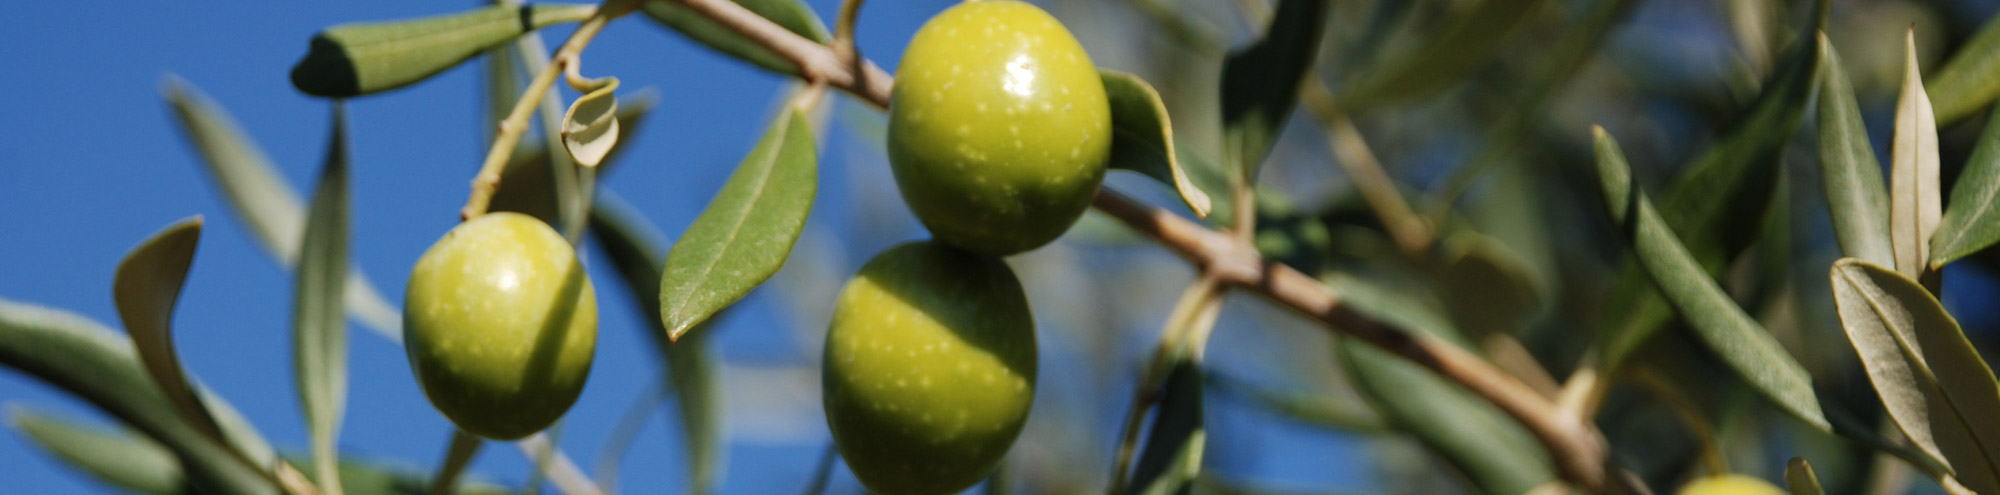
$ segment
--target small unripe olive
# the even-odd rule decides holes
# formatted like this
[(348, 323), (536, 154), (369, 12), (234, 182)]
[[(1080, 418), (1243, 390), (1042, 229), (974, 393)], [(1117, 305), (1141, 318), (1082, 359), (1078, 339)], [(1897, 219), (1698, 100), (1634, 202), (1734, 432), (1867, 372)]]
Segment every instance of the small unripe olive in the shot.
[(992, 471), (1018, 436), (1030, 411), (1036, 380), (1037, 353), (1032, 320), (1023, 290), (1011, 270), (1001, 260), (930, 241), (897, 246), (871, 259), (842, 290), (833, 315), (824, 352), (822, 385), (825, 412), (835, 443), (850, 469), (867, 488), (886, 495), (955, 494), (979, 481)]
[(520, 213), (498, 212), (480, 216), (456, 226), (420, 257), (408, 281), (404, 311), (405, 349), (420, 388), (439, 411), (464, 431), (496, 440), (516, 440), (546, 428), (566, 412), (580, 394), (592, 365), (598, 317), (594, 289), (571, 245), (545, 223)]
[(1788, 491), (1761, 479), (1744, 475), (1729, 474), (1696, 479), (1684, 485), (1677, 491), (1677, 495), (1789, 495)]
[(889, 108), (888, 151), (894, 175), (904, 200), (937, 240), (985, 254), (1007, 255), (1039, 247), (1061, 235), (1087, 209), (1104, 176), (1112, 138), (1108, 101), (1099, 73), (1077, 41), (1055, 18), (1031, 4), (1010, 0), (960, 2), (925, 23), (908, 44), (900, 62)]

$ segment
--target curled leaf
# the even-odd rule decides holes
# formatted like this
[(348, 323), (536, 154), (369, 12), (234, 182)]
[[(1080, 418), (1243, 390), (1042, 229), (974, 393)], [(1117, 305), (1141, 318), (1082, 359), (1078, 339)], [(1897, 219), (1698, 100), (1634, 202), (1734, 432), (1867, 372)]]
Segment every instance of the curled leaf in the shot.
[(173, 224), (140, 244), (120, 263), (114, 281), (114, 300), (135, 346), (139, 360), (145, 367), (147, 373), (179, 414), (207, 436), (220, 440), (220, 430), (200, 400), (186, 375), (173, 344), (171, 320), (194, 255), (202, 225), (201, 217), (193, 217)]
[(584, 95), (574, 102), (565, 113), (562, 128), (562, 141), (569, 154), (578, 165), (586, 167), (597, 167), (610, 152), (618, 141), (620, 124), (617, 115), (618, 106), (614, 92), (619, 86), (618, 78), (608, 78), (608, 82)]
[(311, 40), (308, 53), (291, 70), (291, 80), (297, 89), (311, 95), (325, 97), (349, 97), (391, 90), (419, 82), (535, 29), (559, 23), (580, 21), (595, 13), (595, 6), (567, 4), (538, 4), (521, 6), (489, 6), (454, 14), (404, 20), (343, 24), (324, 29)]
[(1176, 156), (1171, 123), (1164, 103), (1156, 90), (1139, 76), (1108, 70), (1099, 70), (1112, 110), (1113, 143), (1109, 163), (1111, 167), (1139, 172), (1173, 187), (1190, 209), (1199, 217), (1207, 218), (1213, 205), (1210, 196), (1191, 181)]

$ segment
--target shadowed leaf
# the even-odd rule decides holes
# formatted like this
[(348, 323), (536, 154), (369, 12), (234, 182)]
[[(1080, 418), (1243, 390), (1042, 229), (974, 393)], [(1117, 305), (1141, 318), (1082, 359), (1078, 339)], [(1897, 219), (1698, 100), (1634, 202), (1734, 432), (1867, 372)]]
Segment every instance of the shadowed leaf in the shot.
[(1775, 339), (1729, 297), (1676, 236), (1646, 196), (1635, 186), (1622, 151), (1611, 137), (1598, 127), (1595, 133), (1597, 170), (1610, 216), (1627, 238), (1635, 258), (1663, 295), (1704, 344), (1745, 381), (1785, 411), (1823, 432), (1831, 429), (1814, 393), (1808, 372), (1782, 348)]
[(1336, 101), (1350, 110), (1371, 106), (1423, 98), (1454, 87), (1470, 73), (1495, 56), (1503, 41), (1535, 13), (1538, 0), (1484, 0), (1449, 20), (1448, 24), (1410, 49), (1386, 56), (1357, 73), (1362, 75), (1342, 88)]
[(772, 125), (710, 203), (668, 252), (660, 293), (660, 315), (669, 338), (675, 340), (718, 311), (738, 301), (780, 269), (803, 230), (816, 190), (817, 162), (813, 136), (804, 118), (797, 111), (786, 111)]
[(2000, 97), (2000, 79), (1993, 76), (2000, 69), (2000, 16), (1986, 22), (1984, 26), (1958, 49), (1925, 84), (1933, 98), (1938, 124), (1948, 124), (1971, 115)]
[(1929, 266), (1933, 269), (1942, 268), (1945, 264), (1985, 249), (2000, 241), (2000, 123), (1990, 119), (1952, 189), (1951, 200), (1930, 240)]
[(1191, 181), (1179, 162), (1175, 149), (1170, 119), (1163, 101), (1151, 85), (1135, 75), (1107, 70), (1100, 71), (1112, 112), (1113, 142), (1109, 163), (1112, 168), (1131, 170), (1144, 174), (1172, 187), (1198, 217), (1207, 217), (1212, 207), (1211, 197)]
[(342, 24), (322, 30), (310, 41), (308, 53), (291, 69), (291, 82), (301, 92), (320, 97), (351, 97), (396, 89), (416, 83), (453, 67), (484, 51), (497, 47), (523, 34), (553, 24), (580, 21), (595, 13), (595, 6), (572, 4), (538, 4), (522, 6), (488, 6), (448, 15), (391, 21)]
[(1328, 0), (1280, 0), (1263, 37), (1247, 48), (1231, 53), (1223, 62), (1221, 108), (1227, 159), (1244, 183), (1254, 182), (1262, 160), (1295, 107), (1301, 83), (1309, 76), (1325, 25)]
[(1187, 493), (1193, 480), (1200, 473), (1205, 443), (1204, 410), (1200, 365), (1191, 359), (1184, 358), (1174, 363), (1162, 384), (1162, 394), (1145, 446), (1138, 459), (1127, 493), (1131, 495), (1170, 495)]
[(131, 434), (78, 424), (58, 417), (24, 408), (9, 407), (6, 413), (8, 425), (31, 439), (37, 446), (101, 481), (131, 492), (158, 495), (180, 495), (188, 490), (179, 460), (166, 448), (151, 440)]

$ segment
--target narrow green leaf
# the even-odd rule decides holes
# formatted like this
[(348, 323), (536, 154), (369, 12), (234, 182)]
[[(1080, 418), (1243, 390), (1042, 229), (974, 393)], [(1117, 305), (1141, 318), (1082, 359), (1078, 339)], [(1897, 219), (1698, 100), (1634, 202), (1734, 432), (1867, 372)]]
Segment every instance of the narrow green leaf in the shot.
[[(336, 101), (326, 157), (308, 215), (299, 269), (295, 280), (294, 303), (294, 365), (301, 405), (307, 423), (316, 472), (337, 472), (338, 455), (336, 442), (344, 411), (347, 391), (347, 364), (348, 346), (342, 302), (349, 255), (349, 209), (348, 178), (349, 161), (345, 131), (344, 106)], [(336, 476), (322, 490), (334, 495), (343, 493)]]
[(597, 167), (616, 145), (619, 134), (619, 121), (617, 117), (617, 101), (614, 94), (620, 83), (614, 76), (604, 85), (582, 96), (571, 105), (565, 113), (562, 125), (562, 140), (568, 153), (577, 164), (586, 167)]
[[(1980, 493), (2000, 493), (2000, 421), (2000, 388), (1991, 369), (1964, 335), (1958, 324), (1923, 286), (1897, 272), (1854, 259), (1842, 259), (1834, 265), (1832, 276), (1836, 300), (1843, 323), (1864, 359), (1873, 354), (1881, 362), (1889, 359), (1881, 354), (1898, 350), (1912, 379), (1907, 382), (1875, 382), (1885, 405), (1901, 403), (1890, 415), (1914, 442), (1927, 432), (1958, 481)], [(1852, 337), (1858, 333), (1871, 336), (1865, 349), (1861, 340)], [(1869, 364), (1871, 381), (1876, 378), (1873, 364)], [(1880, 349), (1891, 342), (1896, 349)]]
[[(1790, 44), (1785, 59), (1751, 107), (1712, 146), (1701, 154), (1666, 188), (1659, 201), (1659, 213), (1688, 252), (1711, 277), (1720, 273), (1728, 262), (1755, 242), (1766, 220), (1766, 214), (1780, 170), (1779, 155), (1801, 121), (1812, 97), (1820, 60), (1816, 43), (1802, 38)], [(1602, 340), (1606, 364), (1614, 369), (1673, 318), (1674, 313), (1637, 267), (1627, 266), (1612, 292), (1610, 334)], [(1808, 33), (1824, 29), (1829, 0), (1819, 1)]]
[(1984, 26), (1960, 47), (1925, 84), (1933, 96), (1938, 124), (1948, 124), (1971, 115), (2000, 97), (2000, 79), (1993, 76), (2000, 69), (2000, 17), (1986, 21)]
[(0, 299), (0, 363), (75, 394), (176, 452), (194, 485), (214, 493), (271, 495), (278, 491), (261, 473), (181, 416), (148, 376), (130, 342), (116, 332), (72, 313)]
[(202, 226), (202, 219), (198, 216), (179, 221), (157, 233), (129, 252), (117, 269), (114, 281), (114, 301), (131, 337), (139, 359), (154, 383), (182, 417), (210, 438), (221, 440), (221, 432), (195, 392), (185, 373), (173, 343), (172, 316), (192, 262)]
[(1161, 98), (1151, 85), (1136, 75), (1099, 69), (1112, 111), (1113, 143), (1110, 158), (1111, 167), (1139, 172), (1173, 187), (1190, 209), (1199, 217), (1207, 218), (1213, 205), (1210, 196), (1193, 183), (1182, 168), (1176, 154), (1169, 115)]
[(1224, 61), (1221, 85), (1221, 110), (1223, 118), (1226, 155), (1244, 183), (1254, 182), (1261, 162), (1296, 105), (1300, 86), (1312, 73), (1312, 67), (1326, 22), (1327, 0), (1280, 0), (1263, 38), (1243, 50), (1231, 53)]
[[(715, 355), (714, 346), (707, 342), (706, 332), (696, 332), (679, 342), (669, 343), (663, 320), (647, 318), (653, 328), (651, 332), (668, 366), (669, 390), (676, 399), (688, 465), (688, 493), (700, 494), (711, 493), (723, 472), (727, 445), (723, 437), (724, 404), (721, 389), (721, 365)], [(660, 299), (648, 295), (661, 283), (667, 242), (662, 234), (636, 210), (609, 190), (599, 190), (591, 214), (590, 232), (597, 236), (601, 246), (644, 314), (659, 314)]]
[[(266, 252), (288, 270), (296, 266), (306, 222), (305, 206), (296, 189), (283, 180), (276, 167), (227, 112), (189, 84), (171, 76), (164, 85), (165, 96), (176, 115), (181, 128), (202, 156), (207, 173), (216, 181), (238, 217), (244, 221)], [(401, 343), (401, 309), (391, 304), (360, 271), (351, 271), (345, 287), (345, 306), (352, 316), (391, 342)]]
[(776, 121), (739, 166), (707, 208), (698, 216), (668, 253), (660, 293), (661, 317), (670, 339), (677, 340), (691, 328), (740, 299), (779, 270), (801, 234), (816, 191), (816, 154), (813, 137), (805, 119), (796, 111), (788, 111)]
[(1166, 376), (1160, 401), (1143, 450), (1138, 459), (1127, 493), (1133, 495), (1169, 495), (1186, 493), (1194, 478), (1200, 473), (1205, 445), (1204, 408), (1200, 365), (1190, 358), (1183, 358), (1175, 363)]
[(1822, 85), (1818, 98), (1818, 116), (1819, 150), (1824, 192), (1837, 240), (1844, 255), (1884, 265), (1893, 264), (1894, 260), (1888, 227), (1888, 198), (1880, 163), (1875, 156), (1866, 131), (1854, 93), (1839, 56), (1823, 32), (1816, 37), (1823, 62), (1820, 74)]
[(1371, 106), (1420, 99), (1454, 87), (1473, 71), (1494, 58), (1505, 39), (1532, 18), (1539, 0), (1484, 0), (1475, 7), (1464, 9), (1443, 27), (1410, 49), (1379, 57), (1375, 63), (1360, 71), (1355, 81), (1342, 87), (1336, 101), (1350, 110)]
[(1793, 457), (1788, 463), (1785, 473), (1785, 479), (1790, 492), (1794, 495), (1824, 495), (1824, 491), (1811, 466), (1803, 457)]
[(1928, 267), (1930, 238), (1938, 228), (1941, 216), (1938, 138), (1932, 107), (1922, 83), (1915, 50), (1913, 29), (1906, 34), (1906, 75), (1902, 92), (1899, 98), (1892, 151), (1890, 210), (1890, 230), (1896, 270), (1912, 279), (1922, 276)]
[(1820, 407), (1805, 368), (1784, 351), (1777, 341), (1728, 296), (1682, 243), (1634, 182), (1618, 144), (1600, 128), (1595, 129), (1597, 169), (1610, 215), (1629, 242), (1636, 259), (1660, 291), (1703, 343), (1750, 385), (1787, 412), (1821, 431), (1831, 428)]
[(596, 6), (576, 4), (537, 4), (522, 6), (488, 6), (453, 14), (392, 21), (353, 23), (334, 26), (321, 31), (310, 41), (308, 53), (291, 70), (291, 81), (301, 92), (322, 97), (349, 97), (387, 91), (410, 85), (451, 68), (482, 52), (499, 46), (521, 35), (552, 24), (581, 21), (595, 13)]
[[(640, 10), (658, 23), (712, 49), (764, 69), (784, 75), (796, 76), (798, 72), (789, 60), (708, 17), (689, 10), (676, 0), (650, 0)], [(812, 41), (825, 43), (829, 36), (823, 23), (805, 3), (795, 0), (731, 0), (752, 12)]]
[(6, 421), (10, 427), (24, 434), (42, 449), (104, 482), (131, 492), (158, 495), (181, 495), (187, 488), (180, 462), (172, 453), (158, 443), (139, 436), (80, 424), (52, 415), (10, 405), (6, 411)]
[[(1342, 339), (1337, 342), (1338, 361), (1358, 392), (1387, 420), (1391, 429), (1409, 434), (1463, 472), (1484, 493), (1523, 493), (1555, 479), (1553, 465), (1538, 442), (1518, 423), (1487, 402), (1429, 370), (1383, 350), (1352, 340)], [(1466, 343), (1437, 309), (1364, 279), (1339, 275), (1331, 281), (1357, 310), (1417, 332), (1432, 335), (1462, 346)]]
[(2000, 241), (2000, 121), (1989, 119), (1986, 127), (1952, 190), (1951, 200), (1931, 238), (1929, 264), (1932, 269), (1938, 269), (1953, 261), (1985, 249)]

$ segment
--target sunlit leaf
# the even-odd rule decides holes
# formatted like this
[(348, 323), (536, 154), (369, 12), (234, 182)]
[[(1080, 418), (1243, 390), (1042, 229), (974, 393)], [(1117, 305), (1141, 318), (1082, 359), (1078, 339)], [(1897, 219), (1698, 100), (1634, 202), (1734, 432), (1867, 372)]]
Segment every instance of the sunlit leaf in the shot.
[(617, 113), (618, 104), (614, 93), (619, 85), (617, 78), (610, 78), (608, 83), (582, 96), (569, 107), (564, 116), (562, 128), (563, 142), (569, 154), (576, 163), (585, 167), (597, 167), (614, 147), (620, 134)]
[(193, 484), (214, 493), (270, 495), (278, 491), (264, 476), (181, 416), (148, 376), (130, 342), (121, 335), (81, 316), (66, 312), (0, 299), (0, 363), (74, 394), (138, 430), (176, 453)]
[(114, 281), (114, 301), (131, 337), (139, 359), (150, 377), (178, 413), (197, 429), (214, 439), (221, 439), (220, 430), (204, 407), (187, 377), (173, 342), (172, 317), (194, 256), (202, 225), (201, 217), (192, 217), (169, 226), (134, 248), (119, 265)]
[[(721, 365), (704, 331), (695, 332), (678, 342), (668, 343), (662, 320), (648, 318), (655, 341), (667, 363), (671, 394), (676, 398), (688, 468), (688, 493), (709, 494), (720, 479), (727, 454), (723, 428), (724, 400), (721, 391)], [(637, 211), (608, 190), (600, 190), (592, 210), (590, 231), (594, 234), (644, 315), (659, 314), (660, 299), (648, 296), (661, 284), (667, 242), (661, 233)]]
[(1823, 62), (1820, 75), (1822, 86), (1818, 99), (1818, 115), (1819, 153), (1824, 192), (1836, 237), (1845, 255), (1884, 265), (1895, 263), (1888, 227), (1888, 195), (1879, 162), (1875, 156), (1851, 86), (1838, 54), (1823, 33), (1818, 36), (1819, 52)]
[[(1890, 415), (1910, 439), (1932, 455), (1941, 455), (1959, 482), (1981, 493), (2000, 493), (2000, 423), (1991, 419), (2000, 416), (2000, 383), (1952, 317), (1923, 286), (1897, 272), (1854, 259), (1843, 259), (1835, 264), (1831, 275), (1836, 301), (1842, 321)], [(1924, 446), (1925, 436), (1936, 445)], [(1900, 369), (1891, 363), (1900, 358)]]
[(1135, 75), (1107, 70), (1100, 71), (1112, 112), (1113, 142), (1109, 162), (1111, 167), (1140, 172), (1174, 188), (1190, 209), (1199, 217), (1207, 217), (1212, 207), (1211, 197), (1193, 183), (1182, 168), (1176, 155), (1170, 119), (1163, 101), (1150, 84)]
[[(216, 181), (233, 210), (253, 234), (267, 253), (289, 270), (296, 265), (306, 222), (305, 206), (296, 189), (284, 181), (268, 157), (226, 112), (193, 87), (175, 78), (169, 78), (165, 85), (166, 98), (175, 112), (182, 130), (200, 153), (209, 176)], [(352, 316), (391, 342), (401, 343), (401, 311), (399, 306), (391, 304), (360, 271), (350, 271), (345, 287), (345, 306)]]
[[(1459, 469), (1484, 493), (1522, 493), (1554, 479), (1553, 466), (1540, 445), (1522, 426), (1495, 407), (1428, 369), (1368, 344), (1344, 338), (1336, 344), (1341, 365), (1359, 393), (1378, 411), (1395, 431), (1407, 433)], [(1449, 320), (1434, 308), (1365, 279), (1340, 275), (1330, 281), (1357, 310), (1407, 329), (1464, 346), (1464, 339), (1452, 330)]]
[[(786, 75), (797, 75), (797, 70), (789, 60), (708, 17), (690, 10), (676, 0), (650, 0), (640, 10), (658, 23), (713, 49), (767, 70)], [(797, 0), (731, 0), (739, 5), (803, 37), (816, 42), (826, 42), (829, 37), (823, 23), (806, 4)]]
[(6, 421), (10, 427), (24, 434), (42, 449), (103, 482), (132, 492), (157, 495), (181, 495), (187, 488), (179, 460), (162, 445), (143, 437), (80, 424), (52, 415), (10, 405), (6, 412)]
[[(342, 299), (345, 289), (349, 251), (349, 165), (343, 104), (335, 103), (329, 142), (317, 187), (309, 210), (294, 294), (294, 363), (299, 397), (308, 428), (316, 472), (336, 471), (338, 462), (337, 441), (346, 401), (348, 343)], [(336, 477), (321, 489), (334, 493), (343, 493)]]
[(1152, 426), (1133, 472), (1127, 493), (1134, 495), (1169, 495), (1185, 493), (1192, 481), (1200, 472), (1205, 444), (1204, 409), (1200, 365), (1191, 359), (1183, 359), (1175, 362), (1166, 376)]
[(1619, 231), (1625, 234), (1637, 261), (1672, 306), (1706, 346), (1748, 383), (1786, 412), (1823, 431), (1831, 428), (1818, 402), (1807, 371), (1784, 350), (1775, 339), (1729, 297), (1676, 236), (1644, 193), (1637, 188), (1621, 150), (1611, 137), (1598, 127), (1595, 132), (1597, 169), (1608, 210)]
[(1931, 238), (1929, 264), (1932, 269), (1937, 269), (1948, 263), (1990, 247), (2000, 239), (2000, 122), (1989, 119), (1986, 127), (1952, 190), (1950, 203)]
[(660, 293), (660, 315), (670, 339), (678, 339), (690, 329), (740, 299), (779, 270), (801, 234), (816, 191), (817, 162), (814, 139), (805, 119), (796, 111), (788, 111), (778, 118), (724, 185), (722, 189), (668, 252)]
[(1358, 72), (1357, 80), (1342, 87), (1336, 101), (1349, 109), (1423, 98), (1454, 87), (1475, 69), (1493, 59), (1505, 39), (1532, 18), (1539, 0), (1483, 0), (1475, 7), (1465, 9), (1415, 47), (1397, 53), (1384, 55), (1376, 62)]
[(296, 88), (308, 94), (325, 97), (350, 97), (397, 89), (420, 81), (451, 68), (482, 52), (499, 46), (523, 34), (552, 24), (581, 21), (595, 12), (596, 6), (572, 4), (536, 4), (521, 6), (488, 6), (453, 14), (391, 21), (342, 24), (325, 29), (311, 40), (308, 53), (291, 69), (291, 81)]
[(1939, 176), (1939, 155), (1936, 123), (1931, 104), (1920, 79), (1913, 30), (1906, 37), (1906, 73), (1903, 90), (1899, 98), (1891, 160), (1890, 230), (1896, 270), (1907, 277), (1918, 278), (1927, 270), (1930, 251), (1929, 240), (1938, 227), (1942, 215)]
[(1223, 119), (1226, 155), (1237, 175), (1247, 183), (1256, 177), (1262, 160), (1295, 106), (1301, 84), (1309, 76), (1325, 25), (1328, 0), (1280, 0), (1262, 39), (1246, 48), (1232, 53), (1223, 62), (1221, 109)]
[(1971, 115), (2000, 97), (2000, 79), (1993, 76), (2000, 69), (2000, 16), (1987, 21), (1983, 27), (1960, 47), (1924, 84), (1932, 96), (1938, 123), (1947, 124)]

